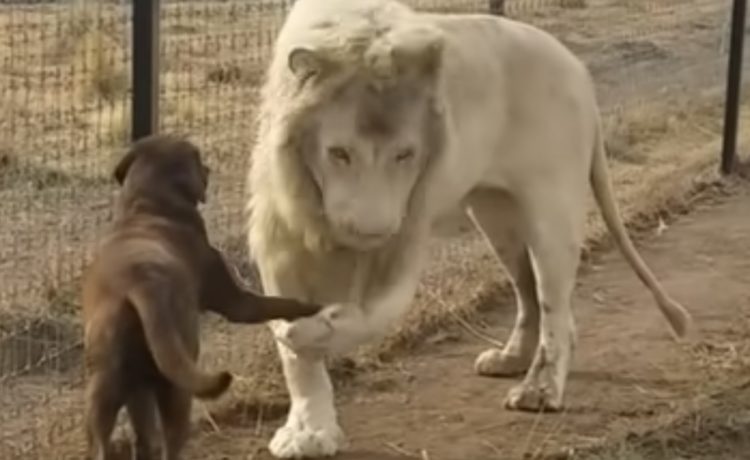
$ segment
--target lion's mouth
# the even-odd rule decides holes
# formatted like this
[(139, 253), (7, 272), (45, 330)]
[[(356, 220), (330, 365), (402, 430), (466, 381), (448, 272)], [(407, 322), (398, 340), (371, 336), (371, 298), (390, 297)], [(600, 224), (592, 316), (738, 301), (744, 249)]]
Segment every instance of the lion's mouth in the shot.
[(371, 250), (376, 249), (389, 241), (394, 234), (391, 232), (376, 232), (371, 233), (358, 231), (355, 229), (344, 227), (336, 231), (339, 242), (351, 248), (361, 250)]

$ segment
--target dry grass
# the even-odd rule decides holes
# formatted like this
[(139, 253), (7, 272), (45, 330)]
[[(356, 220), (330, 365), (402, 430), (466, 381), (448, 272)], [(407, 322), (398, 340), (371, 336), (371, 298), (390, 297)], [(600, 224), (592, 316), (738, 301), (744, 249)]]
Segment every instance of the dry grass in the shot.
[(588, 7), (588, 0), (560, 0), (560, 5), (562, 8), (579, 9), (584, 9)]
[(698, 460), (714, 460), (734, 458), (743, 458), (750, 447), (750, 439), (747, 435), (750, 423), (750, 386), (746, 380), (732, 384), (726, 391), (719, 394), (707, 394), (702, 403), (695, 407), (685, 415), (668, 420), (656, 428), (621, 439), (599, 444), (568, 457), (572, 460), (667, 460), (687, 458)]
[(107, 102), (112, 103), (126, 97), (129, 83), (129, 69), (124, 58), (125, 50), (123, 31), (115, 20), (115, 12), (91, 7), (86, 1), (78, 0), (73, 4), (66, 19), (69, 24), (69, 32), (61, 36), (45, 50), (49, 59), (60, 64), (69, 64), (85, 78), (76, 85), (76, 97), (83, 101), (100, 98)]
[(83, 93), (81, 97), (88, 97), (101, 98), (110, 103), (125, 97), (128, 86), (127, 66), (111, 54), (113, 49), (117, 51), (121, 49), (117, 42), (110, 39), (108, 35), (98, 30), (87, 30), (77, 41), (73, 54), (74, 66), (83, 69), (89, 76), (82, 86)]

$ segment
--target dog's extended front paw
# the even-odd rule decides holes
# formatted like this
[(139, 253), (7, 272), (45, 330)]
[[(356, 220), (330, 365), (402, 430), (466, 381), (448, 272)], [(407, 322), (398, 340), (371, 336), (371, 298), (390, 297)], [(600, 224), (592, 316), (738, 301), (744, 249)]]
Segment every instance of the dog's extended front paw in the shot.
[(334, 456), (340, 449), (344, 442), (344, 435), (340, 428), (335, 424), (321, 428), (313, 428), (296, 421), (290, 422), (278, 429), (269, 444), (268, 449), (276, 458), (293, 459), (324, 457)]

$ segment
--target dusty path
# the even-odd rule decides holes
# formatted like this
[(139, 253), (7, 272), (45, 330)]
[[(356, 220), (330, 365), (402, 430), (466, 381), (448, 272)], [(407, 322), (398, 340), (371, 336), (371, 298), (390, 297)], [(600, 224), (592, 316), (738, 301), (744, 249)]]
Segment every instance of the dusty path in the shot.
[[(669, 291), (687, 306), (695, 316), (698, 334), (684, 345), (673, 342), (647, 291), (643, 288), (617, 251), (606, 252), (582, 270), (575, 300), (580, 342), (567, 393), (567, 411), (560, 414), (539, 415), (508, 412), (501, 405), (506, 392), (517, 380), (480, 378), (472, 374), (473, 357), (486, 346), (460, 328), (441, 333), (412, 355), (373, 372), (356, 376), (351, 385), (338, 391), (341, 420), (351, 442), (348, 452), (337, 457), (343, 460), (388, 460), (418, 458), (454, 460), (509, 459), (522, 458), (524, 453), (549, 454), (606, 440), (614, 440), (666, 424), (707, 404), (711, 393), (727, 389), (733, 381), (750, 376), (746, 364), (750, 359), (750, 197), (750, 187), (743, 185), (732, 196), (713, 199), (678, 220), (659, 236), (648, 237), (638, 246)], [(222, 426), (222, 433), (204, 434), (193, 440), (191, 459), (272, 459), (263, 446), (282, 419), (270, 421), (248, 421), (242, 426)], [(512, 321), (512, 305), (501, 305), (495, 313), (476, 318), (482, 329), (505, 339)]]

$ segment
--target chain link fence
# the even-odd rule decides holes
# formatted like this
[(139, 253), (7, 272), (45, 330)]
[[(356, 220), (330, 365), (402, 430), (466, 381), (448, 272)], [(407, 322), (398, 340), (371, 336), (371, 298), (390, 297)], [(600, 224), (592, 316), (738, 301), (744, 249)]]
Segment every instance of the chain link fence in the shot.
[[(110, 169), (130, 139), (131, 115), (132, 1), (120, 0), (0, 0), (0, 459), (82, 458), (81, 396), (82, 374), (78, 295), (80, 274), (109, 218), (114, 192)], [(633, 170), (640, 181), (644, 163), (662, 169), (674, 156), (651, 162), (642, 147), (644, 141), (690, 131), (689, 143), (713, 140), (721, 134), (731, 0), (409, 0), (409, 4), (426, 11), (460, 13), (499, 13), (537, 25), (553, 33), (587, 62), (594, 75), (606, 119), (610, 154), (623, 171)], [(240, 264), (244, 262), (245, 177), (253, 139), (254, 111), (271, 46), (291, 2), (263, 0), (162, 0), (160, 60), (160, 130), (186, 133), (200, 145), (213, 172), (210, 194), (204, 213), (212, 239)], [(497, 281), (500, 269), (490, 267), (482, 241), (472, 233), (440, 241), (435, 247), (432, 266), (420, 290), (420, 303), (439, 300), (449, 306)], [(221, 329), (206, 345), (210, 360), (243, 369), (248, 367), (248, 332)]]

